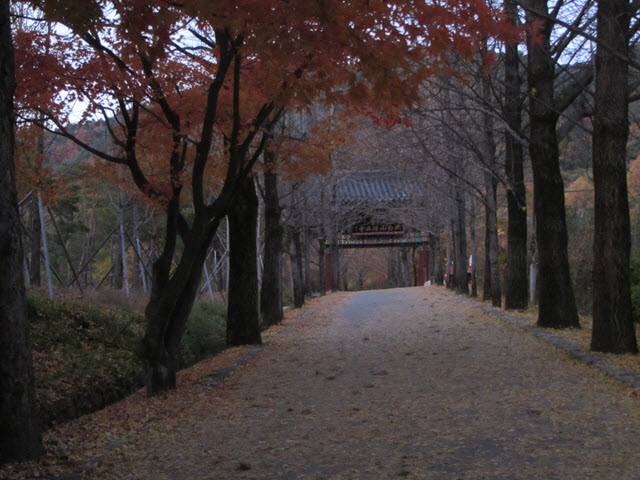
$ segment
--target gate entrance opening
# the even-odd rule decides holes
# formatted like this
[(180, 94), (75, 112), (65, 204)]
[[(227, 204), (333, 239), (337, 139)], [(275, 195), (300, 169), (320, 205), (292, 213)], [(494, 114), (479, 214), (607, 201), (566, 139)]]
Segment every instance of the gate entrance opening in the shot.
[(429, 280), (429, 253), (428, 232), (421, 229), (415, 215), (415, 208), (424, 197), (422, 188), (416, 180), (396, 173), (375, 171), (349, 173), (336, 187), (334, 193), (334, 207), (342, 212), (348, 211), (349, 215), (338, 215), (343, 219), (348, 218), (339, 227), (333, 240), (325, 252), (324, 286), (327, 291), (335, 284), (335, 274), (332, 260), (338, 249), (400, 247), (418, 248), (417, 282), (421, 286)]

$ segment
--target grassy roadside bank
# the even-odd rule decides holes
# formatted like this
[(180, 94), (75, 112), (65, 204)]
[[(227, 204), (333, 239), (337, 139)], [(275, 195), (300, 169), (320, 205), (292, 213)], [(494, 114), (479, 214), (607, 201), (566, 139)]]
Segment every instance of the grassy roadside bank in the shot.
[[(44, 429), (99, 409), (124, 397), (142, 386), (140, 350), (145, 326), (144, 317), (140, 312), (122, 306), (112, 307), (84, 300), (49, 299), (32, 292), (28, 298), (28, 311), (33, 357), (37, 407)], [(186, 327), (181, 344), (179, 359), (180, 368), (188, 367), (223, 350), (225, 346), (225, 306), (202, 302), (195, 305)]]

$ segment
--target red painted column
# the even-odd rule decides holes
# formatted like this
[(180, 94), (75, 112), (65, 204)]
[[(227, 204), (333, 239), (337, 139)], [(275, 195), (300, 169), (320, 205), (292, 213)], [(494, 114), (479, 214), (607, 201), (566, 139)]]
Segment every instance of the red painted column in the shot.
[(332, 290), (332, 280), (333, 276), (332, 267), (332, 258), (331, 249), (327, 248), (324, 254), (324, 280), (323, 278), (324, 283), (325, 291), (328, 292)]
[(424, 247), (420, 247), (418, 251), (418, 285), (423, 286), (427, 282), (428, 278), (428, 252)]

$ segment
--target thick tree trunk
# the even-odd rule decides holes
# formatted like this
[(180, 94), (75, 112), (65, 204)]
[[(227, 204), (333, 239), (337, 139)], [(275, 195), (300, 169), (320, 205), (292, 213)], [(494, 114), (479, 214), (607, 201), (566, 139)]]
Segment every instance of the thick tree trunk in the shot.
[(258, 303), (257, 266), (257, 253), (256, 238), (258, 207), (258, 200), (255, 189), (253, 178), (249, 177), (242, 183), (237, 199), (228, 216), (230, 229), (230, 268), (227, 331), (227, 344), (231, 346), (261, 343)]
[[(507, 191), (508, 225), (507, 236), (508, 240), (505, 295), (505, 309), (525, 309), (528, 304), (527, 248), (527, 224), (526, 191), (524, 180), (524, 162), (523, 147), (516, 135), (521, 135), (522, 123), (522, 95), (521, 91), (522, 83), (519, 71), (519, 62), (517, 44), (506, 46), (504, 65), (504, 77), (505, 87), (503, 115), (509, 127), (505, 129), (505, 166), (508, 185)], [(517, 3), (513, 0), (505, 0), (505, 8), (509, 20), (514, 26), (518, 25)]]
[[(143, 342), (147, 389), (149, 395), (159, 394), (176, 386), (177, 355), (184, 328), (197, 295), (203, 272), (203, 267), (209, 248), (221, 221), (221, 212), (211, 217), (196, 214), (191, 229), (183, 236), (184, 246), (178, 265), (172, 268), (172, 261), (176, 250), (178, 226), (179, 195), (174, 195), (167, 206), (165, 237), (162, 252), (153, 264), (150, 300), (145, 311), (147, 327)], [(241, 246), (231, 251), (231, 268), (234, 272), (239, 271), (240, 275), (234, 274), (230, 282), (229, 317), (227, 324), (227, 338), (229, 344), (250, 343), (261, 343), (257, 309), (257, 271), (255, 238), (257, 207), (257, 199), (252, 179), (248, 178), (241, 186), (229, 215), (229, 224), (237, 223), (230, 232), (231, 244)], [(242, 276), (252, 269), (247, 278)], [(252, 245), (244, 243), (249, 238)], [(246, 309), (247, 315), (243, 315), (242, 309)]]
[(632, 315), (629, 272), (630, 250), (630, 225), (626, 173), (626, 145), (629, 131), (628, 116), (628, 65), (624, 60), (628, 54), (628, 33), (631, 10), (628, 0), (601, 0), (598, 4), (597, 23), (597, 37), (595, 111), (593, 119), (593, 170), (595, 194), (594, 267), (593, 271), (594, 293), (591, 350), (618, 353), (637, 353), (638, 349)]
[(534, 184), (534, 209), (537, 222), (536, 233), (538, 257), (539, 307), (538, 326), (555, 328), (579, 327), (579, 323), (569, 268), (563, 179), (560, 172), (558, 144), (556, 134), (556, 126), (558, 115), (554, 108), (554, 62), (550, 48), (550, 37), (553, 23), (544, 17), (547, 13), (547, 0), (529, 0), (529, 6), (533, 11), (542, 12), (540, 17), (529, 12), (528, 19), (529, 25), (539, 25), (541, 29), (533, 41), (530, 33), (528, 37), (528, 90), (530, 94), (530, 138), (529, 149), (532, 165)]
[(5, 0), (0, 3), (0, 462), (34, 458), (42, 452), (39, 424), (34, 414), (34, 404), (35, 400), (31, 351), (29, 340), (23, 266), (23, 249), (19, 227), (20, 223), (15, 182), (13, 94), (15, 83), (13, 48), (10, 27), (9, 2)]
[(38, 203), (36, 195), (34, 194), (31, 199), (30, 226), (30, 235), (31, 233), (30, 246), (31, 257), (30, 260), (30, 280), (32, 285), (39, 286), (41, 285), (41, 224)]
[[(262, 329), (281, 322), (283, 318), (282, 277), (281, 259), (282, 255), (282, 242), (283, 230), (281, 224), (281, 210), (278, 193), (278, 177), (275, 172), (265, 171), (264, 176), (264, 204), (265, 226), (264, 267), (262, 279), (260, 302), (261, 308), (261, 317)], [(269, 155), (274, 155), (270, 152), (265, 152), (265, 158)]]
[[(207, 236), (201, 231), (195, 231), (186, 246), (176, 270), (169, 279), (172, 255), (164, 255), (173, 249), (165, 248), (163, 253), (153, 265), (152, 291), (145, 312), (147, 328), (143, 342), (147, 391), (148, 396), (155, 395), (176, 388), (177, 359), (178, 349), (186, 323), (196, 298), (202, 275), (202, 271), (211, 235)], [(167, 229), (170, 236), (176, 237), (169, 232), (174, 226)], [(169, 241), (175, 244), (175, 239)]]

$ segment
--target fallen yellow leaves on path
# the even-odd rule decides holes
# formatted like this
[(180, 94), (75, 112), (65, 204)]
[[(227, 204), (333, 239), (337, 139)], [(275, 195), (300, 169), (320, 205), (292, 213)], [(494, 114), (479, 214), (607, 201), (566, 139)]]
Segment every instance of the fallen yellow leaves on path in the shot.
[(640, 402), (634, 390), (579, 362), (525, 330), (483, 312), (436, 287), (333, 294), (313, 301), (301, 310), (289, 313), (284, 323), (266, 333), (264, 346), (231, 349), (180, 374), (178, 390), (148, 400), (141, 391), (117, 404), (56, 429), (46, 436), (50, 453), (42, 461), (6, 467), (0, 474), (12, 479), (54, 475), (83, 470), (86, 478), (107, 479), (450, 479), (637, 479), (640, 475)]
[[(44, 456), (35, 461), (8, 464), (0, 466), (0, 479), (53, 478), (63, 475), (73, 478), (82, 478), (96, 469), (108, 455), (119, 455), (118, 451), (146, 434), (149, 429), (187, 411), (203, 407), (197, 401), (214, 396), (211, 389), (221, 383), (220, 372), (224, 378), (255, 356), (256, 346), (228, 348), (215, 356), (178, 373), (178, 388), (164, 395), (148, 398), (143, 388), (123, 400), (101, 410), (56, 427), (45, 433), (43, 440), (46, 452)], [(313, 299), (301, 309), (288, 311), (283, 322), (268, 329), (262, 335), (264, 346), (268, 345), (283, 332), (293, 327), (299, 317), (306, 315), (315, 310), (320, 299)]]

